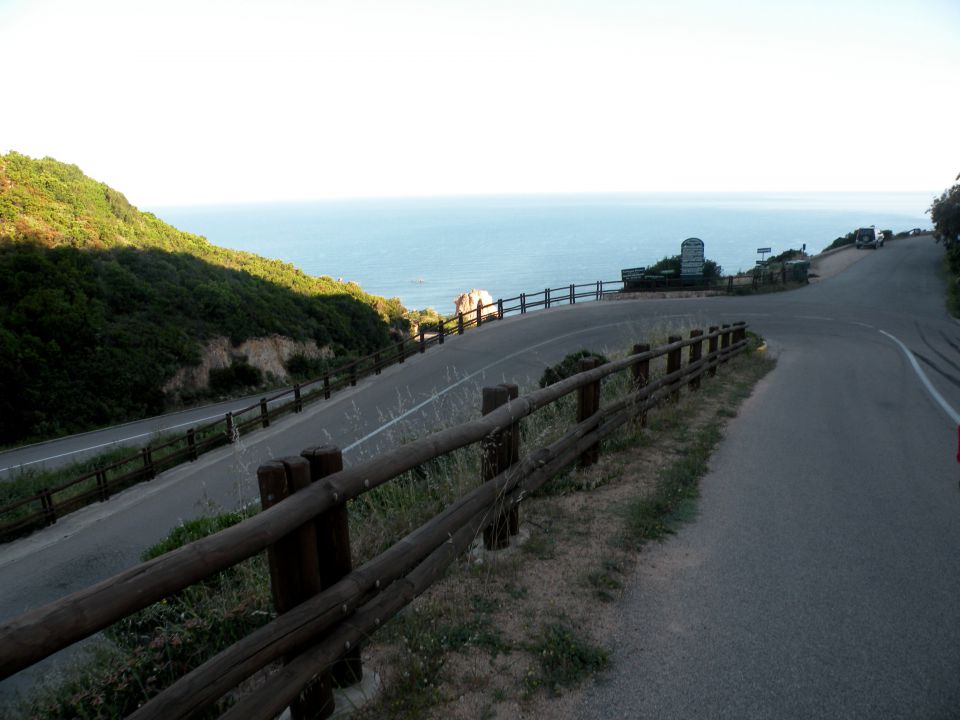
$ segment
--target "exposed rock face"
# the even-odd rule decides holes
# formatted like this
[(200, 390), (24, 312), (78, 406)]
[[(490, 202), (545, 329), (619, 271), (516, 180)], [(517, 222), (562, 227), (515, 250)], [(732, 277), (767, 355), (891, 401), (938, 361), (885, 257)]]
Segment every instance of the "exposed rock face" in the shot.
[(472, 289), (468, 292), (460, 295), (454, 300), (455, 308), (455, 314), (463, 313), (465, 316), (475, 312), (479, 302), (483, 304), (482, 316), (485, 317), (497, 314), (497, 306), (490, 294), (485, 290)]
[(280, 381), (285, 381), (289, 378), (284, 364), (293, 356), (301, 354), (309, 358), (331, 358), (334, 352), (328, 347), (319, 348), (314, 341), (296, 341), (287, 337), (275, 335), (265, 337), (251, 338), (235, 347), (231, 345), (229, 338), (217, 337), (207, 343), (202, 352), (201, 362), (197, 365), (182, 368), (162, 387), (165, 393), (177, 393), (183, 390), (201, 390), (209, 387), (209, 370), (227, 368), (236, 360), (245, 360), (252, 366), (261, 370), (265, 376), (272, 375)]

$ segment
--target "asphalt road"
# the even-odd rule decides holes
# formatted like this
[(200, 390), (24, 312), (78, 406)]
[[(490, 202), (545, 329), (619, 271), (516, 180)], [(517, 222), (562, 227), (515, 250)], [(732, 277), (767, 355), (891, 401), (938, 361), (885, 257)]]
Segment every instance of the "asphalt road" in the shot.
[[(960, 716), (960, 467), (957, 463), (957, 420), (949, 411), (960, 407), (960, 326), (945, 316), (936, 253), (927, 243), (897, 241), (811, 291), (776, 300), (777, 316), (756, 321), (776, 349), (780, 361), (731, 425), (704, 481), (698, 518), (672, 538), (645, 550), (622, 607), (612, 669), (590, 693), (579, 713), (582, 718), (955, 718)], [(912, 352), (946, 407), (931, 398), (901, 347), (880, 330), (899, 338)]]
[[(131, 566), (145, 546), (161, 538), (178, 520), (255, 499), (255, 468), (269, 458), (295, 454), (308, 445), (331, 442), (344, 446), (348, 464), (436, 425), (478, 413), (480, 386), (507, 381), (533, 383), (545, 367), (575, 348), (621, 349), (680, 319), (702, 325), (745, 320), (768, 338), (781, 363), (732, 428), (704, 485), (703, 518), (676, 539), (648, 553), (625, 610), (623, 646), (619, 646), (616, 667), (583, 716), (724, 716), (728, 692), (738, 699), (729, 716), (778, 716), (766, 708), (796, 707), (796, 694), (833, 708), (848, 707), (871, 662), (899, 664), (931, 679), (909, 697), (916, 712), (923, 688), (957, 701), (960, 639), (946, 611), (960, 588), (956, 411), (960, 407), (959, 326), (945, 315), (937, 264), (942, 252), (928, 237), (895, 241), (837, 276), (795, 292), (753, 297), (604, 302), (565, 307), (489, 324), (428, 352), (246, 439), (68, 517), (33, 536), (0, 549), (0, 618), (6, 619)], [(833, 684), (809, 685), (801, 661), (805, 648), (785, 641), (808, 636)], [(0, 683), (0, 700), (34, 681), (57, 664), (57, 658)], [(692, 542), (716, 561), (683, 564), (683, 542)], [(899, 687), (880, 672), (871, 688), (892, 698)], [(700, 685), (717, 690), (691, 711), (687, 705)], [(909, 347), (927, 377), (928, 391), (904, 350)], [(680, 552), (676, 572), (666, 573), (671, 552)], [(925, 645), (927, 626), (937, 626), (936, 643)], [(909, 627), (917, 629), (911, 644), (899, 641)]]

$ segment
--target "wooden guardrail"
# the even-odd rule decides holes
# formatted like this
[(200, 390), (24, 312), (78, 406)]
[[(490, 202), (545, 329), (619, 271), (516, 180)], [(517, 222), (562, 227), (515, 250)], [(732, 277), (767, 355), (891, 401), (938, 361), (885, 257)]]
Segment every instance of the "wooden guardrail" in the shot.
[[(6, 622), (0, 629), (0, 679), (5, 678), (147, 606), (267, 549), (270, 562), (273, 594), (278, 617), (187, 674), (139, 708), (130, 718), (164, 720), (195, 716), (254, 673), (282, 658), (285, 668), (269, 677), (254, 693), (240, 698), (222, 717), (251, 719), (271, 718), (292, 704), (297, 716), (325, 717), (333, 708), (330, 686), (348, 684), (363, 675), (357, 650), (361, 642), (443, 575), (444, 569), (482, 533), (487, 549), (503, 548), (519, 530), (518, 508), (524, 497), (573, 463), (595, 463), (600, 442), (623, 424), (676, 397), (684, 386), (696, 391), (703, 376), (716, 374), (717, 367), (747, 347), (745, 323), (693, 331), (687, 340), (672, 336), (666, 345), (653, 349), (637, 344), (631, 356), (596, 367), (587, 360), (578, 375), (519, 397), (513, 385), (483, 389), (483, 417), (426, 436), (346, 469), (336, 448), (308, 448), (301, 456), (268, 463), (258, 469), (263, 511), (247, 520)], [(424, 463), (479, 442), (482, 455), (482, 477), (478, 487), (363, 566), (351, 569), (346, 503)], [(521, 455), (519, 424), (523, 418), (575, 391), (578, 396), (576, 424), (554, 443)], [(600, 380), (624, 370), (632, 375), (632, 392), (618, 401), (600, 408)], [(651, 381), (650, 362), (665, 356), (666, 373)], [(682, 350), (689, 349), (686, 365), (682, 361)]]
[(201, 454), (234, 442), (242, 435), (269, 426), (272, 420), (289, 412), (300, 413), (305, 403), (330, 398), (334, 392), (357, 384), (360, 379), (381, 373), (385, 367), (402, 363), (414, 354), (425, 352), (430, 346), (443, 344), (451, 335), (462, 335), (466, 330), (512, 314), (523, 314), (537, 309), (600, 299), (621, 290), (621, 281), (597, 281), (593, 283), (565, 286), (498, 300), (491, 306), (480, 305), (475, 311), (421, 327), (417, 336), (403, 340), (333, 369), (314, 379), (266, 397), (238, 411), (226, 413), (223, 419), (195, 427), (161, 444), (149, 445), (119, 460), (92, 470), (55, 487), (42, 489), (34, 494), (0, 507), (0, 542), (5, 542), (56, 522), (59, 518), (94, 502), (109, 500), (112, 494), (143, 481), (153, 479), (158, 473), (186, 462), (196, 460)]

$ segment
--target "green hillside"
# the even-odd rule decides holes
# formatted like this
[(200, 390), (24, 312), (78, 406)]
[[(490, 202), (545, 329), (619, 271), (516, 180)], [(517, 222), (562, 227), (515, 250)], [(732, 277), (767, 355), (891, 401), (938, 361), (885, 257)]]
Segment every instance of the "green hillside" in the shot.
[(203, 237), (183, 232), (132, 206), (120, 192), (85, 176), (77, 166), (12, 153), (0, 157), (0, 445), (56, 435), (160, 412), (168, 405), (161, 386), (182, 366), (199, 362), (202, 342), (216, 336), (228, 335), (234, 342), (274, 333), (331, 347), (338, 357), (370, 353), (390, 342), (390, 330), (405, 328), (401, 303), (366, 294), (358, 285), (308, 275), (289, 264), (212, 245)]

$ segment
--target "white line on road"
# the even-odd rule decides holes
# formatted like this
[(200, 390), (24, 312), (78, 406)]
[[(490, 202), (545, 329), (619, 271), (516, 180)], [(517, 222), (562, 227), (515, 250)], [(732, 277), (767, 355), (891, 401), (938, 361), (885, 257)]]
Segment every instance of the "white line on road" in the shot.
[(935, 388), (927, 376), (922, 370), (911, 351), (897, 338), (891, 334), (883, 330), (879, 330), (879, 332), (896, 342), (910, 362), (915, 372), (930, 395), (953, 421), (956, 425), (960, 426), (960, 415), (942, 396)]
[[(436, 392), (430, 397), (382, 425), (367, 435), (357, 440), (344, 448), (342, 452), (347, 452), (367, 441), (397, 423), (415, 413), (455, 388), (501, 363), (538, 348), (569, 337), (606, 328), (635, 323), (631, 320), (591, 327), (557, 336), (502, 357), (495, 361), (467, 375), (459, 380)], [(691, 317), (688, 314), (658, 316), (658, 319)]]

